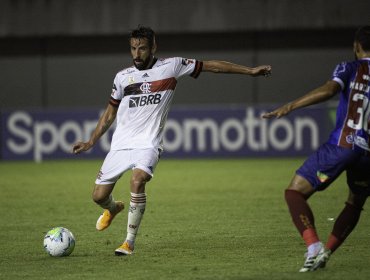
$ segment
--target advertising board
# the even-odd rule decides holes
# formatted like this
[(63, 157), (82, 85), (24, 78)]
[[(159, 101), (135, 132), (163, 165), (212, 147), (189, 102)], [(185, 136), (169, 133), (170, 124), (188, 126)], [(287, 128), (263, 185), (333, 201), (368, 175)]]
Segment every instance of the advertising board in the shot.
[[(233, 157), (304, 156), (315, 150), (321, 143), (325, 141), (332, 125), (328, 116), (329, 110), (323, 107), (304, 109), (293, 113), (283, 118), (268, 120), (260, 118), (262, 113), (272, 109), (267, 107), (247, 107), (243, 106), (223, 107), (206, 107), (175, 107), (170, 111), (165, 129), (164, 138), (165, 157), (178, 158), (203, 157)], [(90, 109), (91, 110), (18, 110), (1, 113), (1, 159), (6, 160), (12, 160), (23, 159), (39, 161), (46, 159), (72, 158), (71, 149), (72, 144), (80, 140), (86, 141), (94, 129), (102, 111)], [(90, 152), (86, 153), (81, 157), (90, 158), (103, 157), (109, 150), (111, 137), (114, 130), (114, 124)]]

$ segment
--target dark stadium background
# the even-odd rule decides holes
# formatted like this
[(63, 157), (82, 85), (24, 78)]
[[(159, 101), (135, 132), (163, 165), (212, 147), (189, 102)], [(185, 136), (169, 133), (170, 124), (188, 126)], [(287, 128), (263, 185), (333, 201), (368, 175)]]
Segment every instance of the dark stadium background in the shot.
[[(174, 136), (173, 126), (168, 125), (172, 130), (165, 133), (165, 145), (179, 148), (168, 151), (167, 155), (178, 158), (198, 156), (210, 157), (305, 155), (312, 151), (326, 138), (332, 124), (332, 118), (324, 116), (332, 114), (332, 102), (322, 109), (322, 122), (316, 121), (314, 126), (320, 129), (318, 138), (311, 139), (305, 135), (305, 147), (297, 149), (295, 128), (288, 131), (286, 127), (293, 127), (299, 118), (311, 119), (318, 116), (315, 112), (300, 111), (295, 118), (270, 121), (267, 125), (257, 121), (259, 112), (265, 111), (299, 96), (330, 79), (332, 71), (339, 61), (353, 59), (352, 44), (353, 34), (357, 27), (367, 23), (370, 1), (357, 1), (355, 6), (346, 1), (322, 0), (311, 1), (235, 0), (170, 1), (166, 0), (146, 1), (28, 0), (0, 1), (0, 159), (32, 159), (37, 160), (70, 157), (69, 148), (71, 144), (83, 137), (88, 137), (84, 127), (97, 119), (108, 102), (115, 73), (132, 64), (127, 37), (129, 31), (140, 24), (150, 26), (157, 32), (158, 57), (180, 56), (202, 60), (217, 59), (252, 66), (269, 64), (273, 67), (272, 76), (268, 78), (202, 73), (197, 81), (187, 77), (183, 78), (178, 84), (174, 100), (174, 105), (169, 117), (178, 116), (174, 123), (178, 128), (200, 111), (206, 112), (195, 120), (198, 124), (188, 137), (192, 142), (190, 151), (186, 148), (189, 144), (177, 142), (184, 138), (185, 130)], [(247, 149), (252, 145), (251, 132), (245, 131), (246, 111), (255, 111), (256, 128), (261, 130), (268, 126), (273, 130), (267, 130), (268, 143), (278, 138), (277, 148), (265, 145), (261, 148)], [(212, 139), (209, 128), (204, 126), (208, 118), (218, 125), (217, 130), (225, 134), (219, 139)], [(210, 149), (211, 143), (221, 143), (223, 137), (225, 145), (214, 150)], [(102, 153), (92, 153), (89, 157), (100, 157), (107, 152), (106, 148)], [(216, 120), (226, 111), (228, 118)], [(205, 151), (199, 141), (207, 141)]]
[(139, 24), (150, 26), (157, 32), (158, 57), (180, 56), (201, 59), (221, 59), (249, 65), (273, 64), (273, 76), (267, 81), (263, 79), (244, 79), (236, 76), (219, 79), (205, 73), (197, 83), (187, 78), (178, 85), (174, 105), (192, 104), (275, 103), (285, 102), (327, 80), (338, 60), (352, 59), (352, 45), (353, 31), (360, 25), (368, 24), (369, 1), (359, 0), (354, 3), (345, 0), (285, 1), (233, 0), (229, 1), (211, 0), (170, 1), (166, 0), (147, 1), (83, 0), (2, 0), (0, 6), (0, 109), (39, 107), (43, 108), (68, 107), (105, 107), (115, 73), (131, 63), (127, 39), (128, 32)]

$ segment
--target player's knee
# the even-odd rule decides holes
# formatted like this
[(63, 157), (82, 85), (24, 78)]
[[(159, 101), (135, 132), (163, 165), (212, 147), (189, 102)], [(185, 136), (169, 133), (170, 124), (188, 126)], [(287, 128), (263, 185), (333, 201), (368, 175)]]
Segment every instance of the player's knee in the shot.
[(354, 194), (350, 189), (349, 195), (346, 202), (344, 203), (349, 206), (359, 210), (360, 211), (364, 210), (363, 209), (363, 207), (368, 197), (367, 194)]
[(138, 186), (145, 185), (148, 180), (144, 179), (146, 178), (142, 176), (133, 176), (131, 179), (131, 186)]
[(150, 176), (142, 174), (136, 174), (138, 175), (133, 175), (131, 179), (131, 190), (137, 192), (139, 192), (144, 191), (145, 187), (145, 185), (151, 178)]

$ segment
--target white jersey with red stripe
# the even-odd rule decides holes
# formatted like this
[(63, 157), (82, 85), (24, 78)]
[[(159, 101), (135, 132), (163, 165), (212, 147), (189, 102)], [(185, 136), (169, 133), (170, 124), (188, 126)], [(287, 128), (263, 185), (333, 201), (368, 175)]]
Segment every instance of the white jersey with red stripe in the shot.
[(152, 67), (146, 70), (139, 70), (133, 66), (119, 72), (115, 77), (110, 102), (111, 105), (118, 107), (117, 116), (117, 125), (112, 139), (111, 150), (156, 148), (163, 149), (162, 143), (164, 127), (177, 82), (180, 77), (187, 75), (197, 78), (202, 70), (202, 62), (192, 59), (188, 59), (177, 57), (156, 60)]

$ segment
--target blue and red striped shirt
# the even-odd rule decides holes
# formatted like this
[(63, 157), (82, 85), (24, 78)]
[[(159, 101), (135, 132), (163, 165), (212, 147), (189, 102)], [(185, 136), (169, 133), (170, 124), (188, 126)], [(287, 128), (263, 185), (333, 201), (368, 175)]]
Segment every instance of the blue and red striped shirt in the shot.
[(336, 124), (335, 128), (330, 135), (328, 142), (339, 146), (356, 150), (370, 151), (370, 106), (369, 102), (370, 98), (370, 58), (365, 58), (350, 62), (343, 62), (337, 65), (333, 73), (333, 80), (340, 84), (341, 88), (339, 103), (337, 109)]

